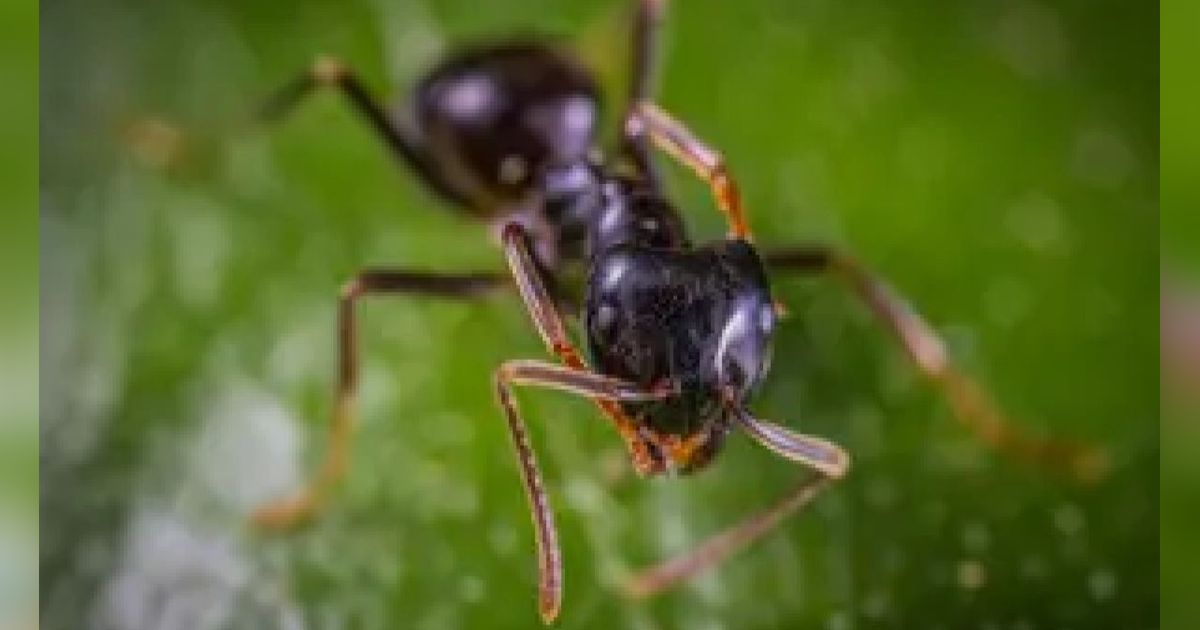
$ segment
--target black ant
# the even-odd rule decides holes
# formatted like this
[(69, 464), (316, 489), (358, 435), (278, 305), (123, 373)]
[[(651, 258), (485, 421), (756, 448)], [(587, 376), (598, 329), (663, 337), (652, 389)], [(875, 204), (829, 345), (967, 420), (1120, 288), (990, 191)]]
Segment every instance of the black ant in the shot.
[[(416, 124), (412, 129), (390, 116), (346, 66), (326, 58), (270, 98), (262, 116), (277, 120), (318, 88), (337, 88), (390, 148), (431, 190), (494, 228), (511, 273), (444, 274), (398, 269), (367, 269), (342, 287), (338, 313), (339, 367), (329, 450), (321, 470), (303, 493), (257, 510), (254, 520), (267, 526), (289, 526), (314, 512), (345, 468), (359, 375), (355, 306), (362, 296), (405, 293), (467, 299), (515, 285), (542, 339), (561, 364), (524, 360), (505, 361), (494, 372), (494, 384), (515, 449), (534, 524), (539, 572), (538, 608), (545, 623), (556, 619), (562, 599), (561, 559), (552, 512), (511, 387), (532, 384), (591, 398), (620, 433), (640, 476), (698, 471), (710, 463), (734, 426), (773, 452), (817, 472), (769, 508), (708, 541), (693, 552), (637, 575), (628, 590), (639, 597), (655, 593), (713, 564), (765, 533), (848, 472), (849, 457), (840, 446), (755, 418), (746, 405), (766, 375), (777, 314), (766, 272), (832, 273), (847, 282), (898, 340), (918, 370), (942, 388), (958, 416), (988, 443), (1021, 456), (1055, 462), (1083, 475), (1100, 465), (1097, 452), (1034, 439), (1008, 425), (980, 388), (950, 365), (944, 344), (935, 332), (880, 280), (850, 257), (823, 246), (808, 246), (760, 251), (752, 242), (738, 190), (720, 154), (651, 101), (652, 69), (664, 0), (640, 0), (634, 28), (632, 81), (616, 158), (605, 162), (595, 149), (600, 94), (593, 76), (566, 53), (539, 41), (509, 42), (459, 50), (435, 68), (418, 84), (412, 103)], [(693, 245), (673, 204), (665, 196), (650, 155), (651, 143), (683, 163), (709, 184), (730, 228), (726, 239)], [(581, 314), (593, 367), (587, 363), (567, 333), (563, 312)], [(560, 272), (573, 264), (586, 268), (582, 292), (568, 292)]]

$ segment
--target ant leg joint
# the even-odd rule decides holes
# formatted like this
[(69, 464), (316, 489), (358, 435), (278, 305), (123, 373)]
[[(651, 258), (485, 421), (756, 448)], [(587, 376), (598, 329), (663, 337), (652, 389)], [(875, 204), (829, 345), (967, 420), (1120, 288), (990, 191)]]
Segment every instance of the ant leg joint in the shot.
[(346, 67), (338, 58), (330, 56), (320, 56), (314, 62), (310, 72), (315, 82), (324, 85), (335, 85), (341, 82), (348, 74)]

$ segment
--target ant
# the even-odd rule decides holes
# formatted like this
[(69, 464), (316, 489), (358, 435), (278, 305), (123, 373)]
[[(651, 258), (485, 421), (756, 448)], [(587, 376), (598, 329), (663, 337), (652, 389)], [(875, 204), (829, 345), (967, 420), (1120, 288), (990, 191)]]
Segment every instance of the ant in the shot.
[[(341, 288), (338, 310), (338, 364), (335, 405), (327, 455), (315, 478), (298, 495), (259, 508), (253, 518), (260, 526), (287, 527), (313, 514), (345, 470), (359, 379), (355, 307), (362, 297), (393, 293), (471, 299), (515, 285), (544, 344), (560, 363), (510, 359), (494, 370), (494, 386), (516, 454), (533, 521), (538, 569), (538, 608), (543, 622), (552, 623), (561, 609), (563, 575), (554, 517), (513, 391), (515, 385), (546, 387), (590, 398), (617, 429), (640, 476), (697, 472), (710, 464), (735, 426), (766, 448), (815, 472), (774, 504), (682, 556), (637, 575), (629, 584), (630, 595), (648, 596), (703, 570), (761, 536), (847, 473), (851, 458), (839, 445), (756, 418), (747, 406), (769, 369), (772, 337), (780, 312), (771, 294), (767, 271), (833, 274), (846, 282), (894, 336), (920, 372), (942, 389), (958, 417), (990, 445), (1029, 459), (1049, 461), (1083, 475), (1098, 470), (1102, 457), (1092, 450), (1036, 439), (1009, 425), (978, 384), (951, 366), (943, 340), (894, 291), (851, 257), (821, 245), (759, 250), (753, 243), (738, 189), (721, 155), (651, 100), (651, 87), (664, 0), (639, 0), (634, 26), (632, 72), (619, 146), (608, 161), (595, 149), (601, 97), (594, 77), (567, 53), (539, 40), (519, 40), (462, 49), (446, 58), (420, 81), (411, 102), (416, 126), (389, 115), (350, 69), (334, 59), (322, 59), (269, 98), (260, 116), (277, 121), (318, 88), (334, 88), (432, 192), (493, 228), (512, 277), (496, 273), (445, 274), (392, 268), (363, 270)], [(650, 152), (657, 146), (707, 182), (729, 226), (726, 238), (695, 245), (688, 237), (680, 214), (664, 192)], [(591, 366), (568, 334), (564, 316), (581, 316)], [(584, 268), (582, 287), (565, 287), (566, 268)]]

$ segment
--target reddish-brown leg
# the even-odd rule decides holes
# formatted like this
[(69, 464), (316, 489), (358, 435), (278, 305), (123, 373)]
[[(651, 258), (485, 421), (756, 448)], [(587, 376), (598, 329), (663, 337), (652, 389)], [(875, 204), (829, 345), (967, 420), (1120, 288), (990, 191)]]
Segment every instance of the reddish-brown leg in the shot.
[(756, 419), (746, 411), (738, 409), (736, 415), (739, 424), (751, 438), (782, 457), (815, 470), (818, 474), (805, 480), (774, 504), (707, 540), (691, 551), (636, 574), (626, 585), (626, 592), (630, 597), (640, 598), (652, 596), (718, 564), (730, 555), (768, 533), (786, 518), (807, 506), (825, 489), (844, 476), (849, 467), (849, 457), (840, 447), (826, 440), (794, 432), (780, 425)]
[(504, 411), (511, 439), (515, 449), (522, 481), (529, 503), (534, 529), (539, 572), (538, 607), (543, 621), (549, 625), (557, 616), (562, 602), (562, 569), (561, 556), (553, 514), (527, 433), (512, 392), (512, 385), (531, 385), (555, 389), (610, 402), (655, 400), (675, 393), (669, 389), (646, 391), (631, 383), (584, 370), (533, 361), (507, 361), (497, 369), (494, 381), (498, 399)]
[(1107, 473), (1108, 461), (1106, 454), (1100, 449), (1065, 441), (1035, 437), (1010, 421), (988, 394), (975, 380), (958, 370), (950, 360), (942, 338), (911, 307), (882, 280), (851, 257), (820, 245), (794, 247), (769, 251), (764, 256), (767, 266), (775, 271), (790, 271), (832, 273), (848, 285), (864, 302), (900, 343), (919, 371), (936, 384), (948, 399), (956, 417), (984, 442), (1004, 453), (1045, 466), (1062, 470), (1075, 478), (1085, 481), (1095, 481)]
[(627, 123), (626, 132), (633, 136), (648, 135), (655, 145), (691, 169), (699, 177), (708, 183), (720, 209), (724, 214), (728, 223), (730, 237), (750, 241), (751, 236), (740, 194), (721, 154), (703, 142), (685, 126), (662, 109), (652, 103), (643, 101), (637, 104)]
[[(523, 228), (515, 223), (508, 223), (502, 231), (502, 244), (507, 261), (523, 300), (539, 333), (550, 352), (557, 356), (566, 366), (581, 370), (588, 369), (582, 356), (571, 342), (557, 307), (546, 288), (531, 252), (528, 238)], [(633, 420), (626, 415), (618, 403), (610, 399), (594, 398), (596, 405), (611, 420), (626, 444), (636, 471), (643, 476), (661, 473), (665, 468), (664, 462), (652, 454)]]
[(305, 487), (293, 496), (262, 506), (254, 512), (252, 519), (258, 525), (274, 528), (288, 527), (310, 516), (324, 501), (345, 470), (353, 424), (358, 380), (358, 356), (355, 308), (358, 299), (366, 295), (418, 294), (454, 298), (476, 298), (509, 285), (504, 275), (489, 273), (461, 274), (439, 274), (399, 270), (372, 270), (363, 271), (343, 286), (339, 299), (338, 320), (338, 374), (335, 395), (335, 404), (326, 454), (318, 471)]

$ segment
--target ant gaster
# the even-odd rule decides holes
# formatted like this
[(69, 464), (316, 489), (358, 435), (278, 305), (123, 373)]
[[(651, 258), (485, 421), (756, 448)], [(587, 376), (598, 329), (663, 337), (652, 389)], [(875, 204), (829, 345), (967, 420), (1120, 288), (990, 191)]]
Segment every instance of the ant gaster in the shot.
[[(302, 493), (259, 509), (254, 518), (262, 525), (283, 527), (307, 517), (323, 502), (345, 467), (359, 376), (355, 305), (362, 296), (405, 293), (468, 299), (515, 285), (541, 337), (560, 364), (518, 359), (502, 363), (494, 373), (494, 384), (515, 449), (533, 519), (539, 570), (538, 608), (547, 624), (559, 614), (562, 595), (562, 566), (552, 512), (512, 389), (515, 384), (547, 387), (589, 397), (618, 430), (640, 475), (695, 471), (709, 464), (735, 426), (770, 450), (816, 471), (776, 504), (715, 537), (691, 553), (639, 574), (628, 585), (632, 595), (650, 595), (719, 561), (803, 507), (848, 470), (849, 456), (833, 443), (755, 418), (747, 408), (752, 394), (767, 373), (777, 312), (766, 270), (831, 273), (846, 281), (897, 339), (921, 372), (942, 388), (961, 420), (992, 445), (1029, 458), (1053, 458), (1081, 470), (1094, 463), (1094, 454), (1034, 440), (1008, 426), (976, 384), (950, 366), (940, 337), (881, 282), (849, 257), (819, 245), (761, 251), (753, 245), (736, 186), (721, 156), (651, 101), (650, 86), (663, 0), (640, 0), (635, 21), (629, 102), (623, 112), (622, 139), (612, 161), (601, 161), (595, 148), (600, 102), (595, 78), (568, 54), (541, 41), (508, 42), (459, 50), (432, 70), (417, 86), (411, 105), (415, 126), (387, 112), (348, 68), (325, 58), (269, 99), (262, 116), (276, 120), (318, 87), (338, 89), (397, 157), (435, 193), (494, 228), (512, 276), (494, 273), (446, 274), (398, 269), (365, 269), (343, 287), (338, 312), (339, 366), (330, 446), (323, 467)], [(694, 245), (675, 207), (665, 195), (649, 153), (651, 143), (682, 162), (709, 184), (730, 228), (726, 239)], [(568, 335), (563, 313), (582, 315), (591, 366)], [(562, 286), (562, 270), (574, 264), (586, 270), (582, 291)]]

